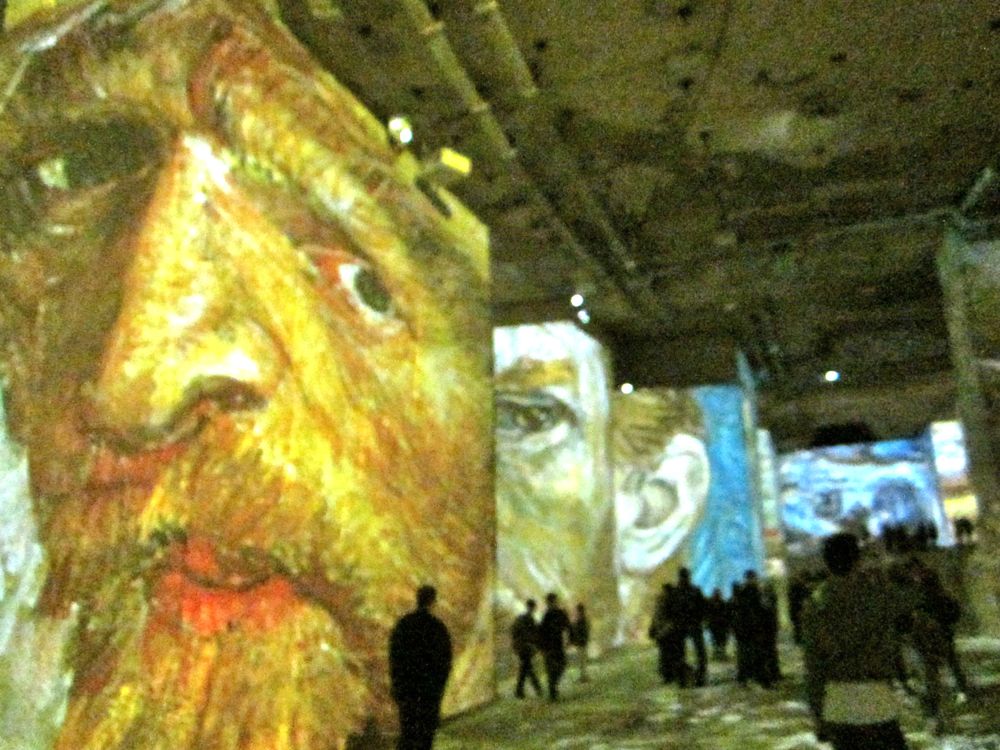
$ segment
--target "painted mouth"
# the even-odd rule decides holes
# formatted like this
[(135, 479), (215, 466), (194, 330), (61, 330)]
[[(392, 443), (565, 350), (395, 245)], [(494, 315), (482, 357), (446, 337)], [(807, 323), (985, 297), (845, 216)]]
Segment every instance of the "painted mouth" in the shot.
[(155, 584), (152, 601), (154, 611), (162, 622), (188, 629), (205, 636), (235, 630), (265, 631), (279, 625), (310, 604), (297, 589), (290, 577), (275, 570), (270, 561), (261, 556), (255, 560), (244, 555), (224, 557), (219, 554), (213, 544), (204, 538), (174, 543), (168, 550), (166, 570)]

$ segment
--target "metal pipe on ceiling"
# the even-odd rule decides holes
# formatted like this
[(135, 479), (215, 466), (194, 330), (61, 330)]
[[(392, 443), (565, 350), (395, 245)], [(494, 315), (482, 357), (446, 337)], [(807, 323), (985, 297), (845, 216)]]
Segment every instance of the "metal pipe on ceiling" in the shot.
[[(541, 153), (535, 160), (535, 169), (529, 171), (534, 176), (541, 172), (548, 183), (561, 189), (573, 203), (575, 208), (597, 230), (618, 267), (618, 273), (624, 278), (623, 285), (634, 298), (643, 312), (658, 318), (663, 316), (663, 306), (651, 291), (645, 280), (636, 278), (634, 274), (638, 264), (576, 167), (575, 161), (549, 118), (544, 116), (532, 119), (532, 125), (538, 129), (535, 135), (542, 142)], [(534, 76), (504, 17), (497, 0), (483, 0), (474, 4), (472, 16), (479, 22), (476, 31), (489, 48), (498, 52), (493, 58), (500, 66), (492, 72), (499, 78), (506, 81), (506, 86), (516, 92), (521, 105), (533, 99), (538, 91)]]
[(524, 171), (517, 159), (517, 151), (511, 143), (495, 115), (490, 104), (479, 95), (478, 90), (454, 52), (445, 32), (445, 24), (434, 17), (423, 0), (400, 0), (400, 4), (412, 27), (425, 39), (427, 48), (441, 78), (459, 98), (468, 116), (475, 121), (479, 130), (485, 137), (494, 158), (513, 172), (517, 180), (533, 187), (531, 200), (543, 208), (551, 227), (578, 259), (585, 265), (592, 276), (609, 284), (627, 300), (627, 290), (611, 277), (603, 266), (580, 242), (559, 216), (547, 198), (538, 190), (534, 182)]
[[(488, 102), (483, 99), (448, 39), (443, 22), (435, 18), (423, 0), (398, 0), (412, 27), (422, 35), (440, 76), (459, 97), (470, 116), (475, 119), (501, 161), (517, 172), (517, 177), (537, 188), (535, 176), (525, 170), (516, 157), (518, 152), (514, 148)], [(623, 294), (627, 304), (638, 305), (642, 313), (657, 315), (661, 312), (661, 306), (644, 283), (637, 282), (632, 274), (637, 265), (592, 194), (590, 189), (575, 170), (566, 167), (572, 162), (564, 152), (550, 161), (559, 171), (549, 176), (550, 181), (569, 186), (569, 192), (582, 204), (581, 208), (598, 230), (620, 269), (607, 269), (580, 240), (540, 190), (539, 195), (550, 209), (557, 231), (561, 236), (572, 239), (569, 245), (575, 254), (598, 272), (599, 277), (609, 281)], [(497, 46), (500, 58), (509, 62), (505, 67), (513, 88), (522, 99), (531, 99), (537, 92), (533, 77), (496, 2), (481, 2), (474, 7), (474, 14), (484, 22), (486, 42)], [(553, 127), (551, 135), (561, 147), (561, 141)]]

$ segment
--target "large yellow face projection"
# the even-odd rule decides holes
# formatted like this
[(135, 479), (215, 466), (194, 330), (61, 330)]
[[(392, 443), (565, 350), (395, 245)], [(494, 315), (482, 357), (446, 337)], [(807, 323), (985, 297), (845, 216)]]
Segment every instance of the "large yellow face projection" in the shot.
[(388, 628), (407, 609), (420, 582), (438, 586), (439, 613), (452, 630), (458, 656), (446, 708), (466, 706), (490, 693), (493, 528), (485, 235), (447, 195), (448, 219), (413, 184), (414, 167), (388, 147), (382, 128), (252, 1), (81, 2), (23, 20), (3, 37), (0, 62), (0, 347), (7, 434), (27, 455), (33, 512), (46, 557), (44, 582), (32, 617), (64, 626), (68, 703), (54, 746), (67, 750), (118, 748), (264, 749), (339, 747), (369, 720), (392, 724), (385, 657)]
[(570, 322), (497, 328), (494, 334), (496, 395), (498, 564), (498, 633), (505, 634), (513, 617), (522, 612), (525, 598), (543, 599), (547, 592), (555, 592), (570, 606), (584, 601), (592, 619), (594, 647), (610, 644), (616, 626), (617, 604), (613, 571), (614, 517), (609, 446), (609, 368), (601, 345)]

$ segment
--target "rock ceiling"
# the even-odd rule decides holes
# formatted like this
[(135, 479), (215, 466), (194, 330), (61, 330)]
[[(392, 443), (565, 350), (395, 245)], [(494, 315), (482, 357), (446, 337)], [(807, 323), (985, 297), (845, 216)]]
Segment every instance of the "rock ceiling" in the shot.
[[(1000, 139), (1000, 7), (992, 0), (926, 2), (914, 0), (614, 0), (438, 0), (276, 0), (289, 27), (379, 117), (405, 113), (415, 126), (414, 150), (428, 157), (445, 145), (473, 158), (473, 175), (451, 187), (492, 228), (496, 323), (570, 318), (569, 295), (584, 291), (593, 331), (611, 345), (619, 377), (641, 384), (685, 385), (736, 379), (736, 352), (745, 352), (762, 394), (763, 419), (784, 447), (804, 444), (815, 429), (832, 422), (866, 421), (879, 437), (910, 434), (954, 411), (954, 386), (936, 257), (946, 223), (991, 233), (1000, 208), (1000, 191), (993, 177)], [(827, 368), (844, 374), (833, 387), (821, 381)]]

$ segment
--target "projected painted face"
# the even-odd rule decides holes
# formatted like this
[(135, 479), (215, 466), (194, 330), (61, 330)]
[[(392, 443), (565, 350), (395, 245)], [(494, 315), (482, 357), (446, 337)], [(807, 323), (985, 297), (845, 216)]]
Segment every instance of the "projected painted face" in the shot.
[(489, 679), (488, 593), (492, 555), (492, 498), (488, 473), (488, 356), (482, 237), (469, 222), (445, 221), (402, 175), (378, 125), (251, 2), (98, 2), (42, 25), (23, 24), (1, 40), (0, 69), (10, 88), (0, 110), (0, 352), (10, 435), (27, 450), (36, 517), (49, 562), (38, 615), (77, 622), (66, 652), (73, 683), (58, 748), (337, 748), (369, 716), (389, 722), (384, 643), (393, 620), (411, 607), (415, 585), (429, 580), (439, 589), (438, 611), (455, 634), (458, 660), (451, 701), (469, 703)]
[(688, 539), (702, 517), (708, 493), (710, 476), (708, 455), (703, 441), (699, 435), (701, 415), (695, 400), (688, 394), (680, 391), (643, 389), (628, 395), (617, 395), (614, 402), (614, 429), (616, 490), (615, 507), (618, 533), (617, 560), (620, 573), (619, 592), (624, 608), (623, 637), (633, 637), (648, 619), (647, 598), (665, 582), (673, 582), (678, 569), (685, 564), (684, 555)]
[[(524, 598), (555, 591), (562, 597), (588, 601), (592, 612), (612, 614), (614, 586), (610, 571), (613, 542), (608, 443), (608, 374), (597, 342), (568, 322), (497, 329), (494, 333), (496, 380), (498, 555), (500, 583), (498, 596), (501, 617), (511, 617), (520, 612)], [(602, 624), (595, 624), (598, 640)]]

